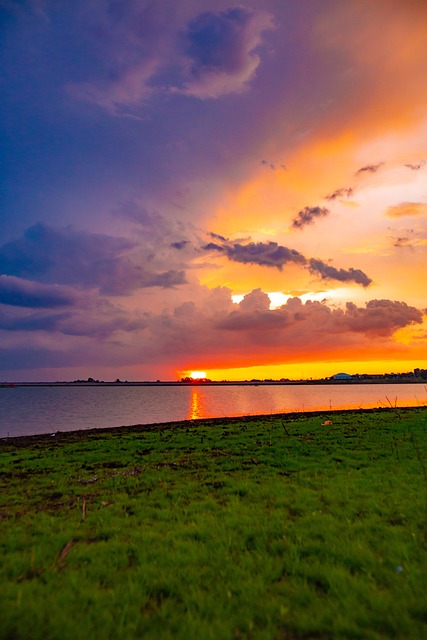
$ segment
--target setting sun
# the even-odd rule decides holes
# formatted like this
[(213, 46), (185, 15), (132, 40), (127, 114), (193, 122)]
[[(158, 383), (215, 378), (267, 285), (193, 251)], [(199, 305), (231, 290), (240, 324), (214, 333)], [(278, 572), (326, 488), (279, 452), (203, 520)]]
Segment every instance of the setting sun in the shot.
[(206, 372), (202, 371), (192, 371), (190, 374), (190, 378), (192, 378), (194, 380), (205, 379), (206, 377)]

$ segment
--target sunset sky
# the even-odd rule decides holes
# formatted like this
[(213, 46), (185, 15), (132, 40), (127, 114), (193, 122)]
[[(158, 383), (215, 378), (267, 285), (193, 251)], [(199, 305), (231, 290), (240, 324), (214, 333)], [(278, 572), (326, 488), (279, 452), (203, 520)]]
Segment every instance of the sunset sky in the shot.
[(0, 200), (0, 380), (65, 380), (81, 378), (144, 380), (176, 380), (192, 371), (205, 371), (211, 379), (318, 378), (340, 372), (376, 373), (427, 368), (427, 1), (421, 0), (147, 0), (0, 0)]

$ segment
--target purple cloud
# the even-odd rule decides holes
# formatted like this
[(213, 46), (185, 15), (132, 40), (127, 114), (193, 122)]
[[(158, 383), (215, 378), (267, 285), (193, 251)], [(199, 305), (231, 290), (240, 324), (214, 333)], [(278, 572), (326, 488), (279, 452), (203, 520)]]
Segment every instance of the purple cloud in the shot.
[(227, 242), (228, 240), (227, 238), (223, 236), (213, 232), (209, 232), (208, 234), (211, 238), (215, 240), (219, 240), (223, 242)]
[(367, 287), (372, 281), (363, 271), (351, 268), (347, 270), (333, 267), (318, 259), (308, 259), (296, 250), (281, 245), (271, 241), (266, 243), (260, 242), (256, 243), (252, 242), (245, 244), (228, 242), (221, 244), (211, 242), (201, 247), (205, 250), (225, 255), (228, 259), (237, 262), (277, 268), (281, 271), (285, 264), (296, 264), (308, 269), (313, 274), (323, 279), (335, 280), (341, 282), (352, 282)]
[(80, 18), (79, 26), (83, 25), (83, 33), (97, 45), (90, 51), (97, 64), (89, 66), (86, 79), (68, 83), (67, 87), (70, 94), (76, 99), (94, 103), (117, 115), (126, 115), (139, 118), (138, 107), (155, 92), (155, 76), (170, 60), (176, 28), (174, 3), (166, 1), (156, 3), (143, 1), (127, 0), (127, 3), (84, 3), (77, 8), (76, 14)]
[(246, 89), (249, 82), (253, 78), (260, 63), (260, 57), (256, 50), (261, 42), (262, 33), (274, 26), (272, 18), (269, 14), (252, 10), (239, 6), (215, 13), (209, 12), (201, 14), (189, 23), (185, 36), (185, 53), (189, 58), (188, 79), (184, 86), (183, 93), (200, 98), (216, 98), (231, 93), (238, 93)]
[(170, 246), (175, 249), (180, 250), (185, 249), (186, 246), (190, 244), (190, 241), (186, 240), (181, 240), (183, 241), (172, 242)]
[(118, 332), (129, 333), (143, 330), (148, 324), (145, 316), (138, 315), (131, 311), (126, 311), (102, 298), (93, 298), (87, 297), (81, 299), (75, 306), (58, 313), (52, 313), (42, 309), (28, 311), (17, 308), (5, 310), (0, 306), (0, 330), (25, 333), (44, 332), (51, 334), (61, 334), (65, 336), (73, 336), (105, 340)]
[(6, 243), (0, 247), (0, 272), (6, 274), (53, 284), (78, 285), (84, 288), (98, 288), (101, 293), (107, 295), (126, 295), (138, 289), (157, 286), (167, 288), (186, 283), (184, 272), (172, 269), (162, 272), (154, 272), (139, 264), (137, 255), (138, 243), (125, 238), (77, 231), (69, 227), (60, 229), (41, 224), (36, 224), (28, 229), (22, 238)]
[(312, 258), (309, 262), (309, 270), (312, 274), (320, 276), (320, 278), (326, 280), (330, 279), (342, 282), (354, 282), (366, 287), (373, 282), (364, 272), (359, 269), (350, 268), (347, 270), (342, 268), (338, 269), (332, 266), (327, 264), (321, 260)]
[(329, 210), (324, 207), (314, 206), (316, 207), (305, 207), (303, 210), (299, 211), (297, 215), (292, 222), (292, 228), (301, 229), (306, 226), (313, 224), (315, 220), (326, 216), (329, 214)]
[(239, 308), (243, 311), (250, 313), (254, 311), (268, 311), (270, 307), (270, 297), (259, 288), (257, 288), (248, 294), (244, 296), (243, 300), (239, 304)]
[(14, 276), (0, 275), (0, 304), (20, 307), (39, 308), (48, 308), (67, 307), (75, 304), (79, 297), (76, 291), (68, 287), (59, 285), (46, 285), (22, 279)]
[(206, 361), (212, 362), (216, 354), (220, 354), (219, 362), (237, 366), (239, 362), (247, 361), (251, 363), (292, 361), (302, 353), (306, 355), (308, 347), (313, 358), (347, 353), (349, 347), (354, 348), (355, 344), (367, 351), (376, 344), (373, 338), (389, 339), (398, 328), (422, 323), (422, 311), (403, 303), (389, 300), (374, 300), (361, 307), (349, 304), (343, 309), (332, 308), (321, 302), (303, 302), (298, 298), (289, 299), (280, 309), (267, 309), (261, 299), (262, 292), (256, 290), (246, 296), (239, 305), (208, 313), (205, 305), (189, 304), (183, 313), (163, 314), (161, 324), (155, 317), (151, 318), (148, 333), (151, 337), (152, 353), (161, 360), (172, 352), (185, 363), (201, 357)]
[(74, 98), (94, 103), (118, 115), (128, 115), (139, 118), (138, 107), (154, 95), (163, 92), (181, 93), (199, 98), (217, 98), (223, 95), (243, 91), (253, 77), (260, 63), (258, 49), (264, 31), (273, 28), (273, 21), (270, 15), (261, 11), (255, 11), (240, 6), (217, 12), (206, 12), (193, 17), (185, 26), (181, 23), (186, 12), (172, 2), (144, 3), (130, 1), (121, 6), (116, 3), (102, 9), (98, 5), (86, 11), (85, 20), (89, 22), (90, 30), (96, 31), (99, 49), (99, 63), (104, 72), (92, 75), (88, 80), (68, 83), (68, 90)]
[(380, 336), (386, 336), (399, 329), (412, 324), (418, 324), (422, 322), (423, 313), (419, 310), (402, 302), (383, 299), (367, 301), (365, 309), (357, 307), (355, 304), (350, 302), (346, 304), (346, 311), (342, 321), (343, 327), (353, 332), (361, 332), (367, 334), (374, 334)]
[(0, 330), (4, 330), (12, 332), (44, 331), (49, 332), (56, 331), (60, 323), (68, 318), (70, 314), (68, 313), (44, 314), (30, 313), (23, 316), (21, 315), (6, 313), (0, 309)]
[(295, 250), (282, 246), (275, 242), (271, 241), (267, 243), (259, 242), (257, 243), (251, 242), (245, 245), (240, 243), (228, 244), (221, 245), (214, 243), (209, 243), (203, 247), (206, 250), (211, 250), (223, 253), (231, 260), (236, 262), (252, 264), (256, 264), (264, 266), (275, 267), (281, 270), (286, 263), (306, 264), (306, 260), (302, 254)]
[[(108, 367), (113, 371), (120, 367), (138, 365), (142, 360), (150, 363), (148, 370), (156, 372), (169, 370), (171, 358), (185, 368), (200, 360), (221, 366), (295, 361), (309, 351), (314, 359), (336, 356), (341, 357), (356, 345), (368, 353), (370, 348), (376, 349), (380, 338), (383, 346), (395, 344), (386, 342), (398, 328), (422, 323), (422, 311), (401, 302), (386, 300), (372, 300), (363, 307), (350, 303), (344, 309), (331, 307), (324, 303), (314, 302), (303, 303), (299, 298), (292, 298), (278, 309), (269, 310), (267, 295), (258, 289), (247, 295), (238, 306), (232, 303), (230, 291), (224, 288), (208, 291), (196, 301), (187, 301), (160, 313), (147, 312), (141, 316), (128, 314), (116, 307), (101, 303), (71, 313), (49, 314), (43, 317), (36, 313), (26, 316), (17, 314), (14, 322), (0, 313), (0, 329), (8, 338), (8, 347), (0, 349), (0, 359), (5, 370), (22, 370), (45, 367), (56, 368), (80, 366)], [(48, 343), (39, 335), (47, 331), (54, 339)], [(13, 330), (15, 321), (19, 326), (19, 331)], [(62, 336), (61, 340), (54, 338), (59, 332)]]
[[(421, 324), (423, 315), (421, 311), (402, 302), (387, 300), (372, 300), (366, 303), (365, 308), (359, 307), (353, 303), (347, 303), (345, 310), (333, 309), (322, 303), (309, 301), (304, 304), (297, 298), (289, 299), (281, 308), (272, 310), (253, 309), (249, 311), (242, 306), (245, 299), (240, 303), (238, 310), (230, 312), (218, 322), (217, 327), (227, 331), (233, 331), (237, 330), (255, 332), (274, 331), (283, 337), (288, 333), (293, 336), (302, 348), (305, 339), (309, 342), (314, 339), (318, 330), (326, 339), (328, 334), (332, 335), (343, 334), (347, 333), (349, 338), (353, 334), (363, 333), (367, 336), (391, 336), (396, 330), (412, 324)], [(294, 330), (299, 332), (295, 335)]]

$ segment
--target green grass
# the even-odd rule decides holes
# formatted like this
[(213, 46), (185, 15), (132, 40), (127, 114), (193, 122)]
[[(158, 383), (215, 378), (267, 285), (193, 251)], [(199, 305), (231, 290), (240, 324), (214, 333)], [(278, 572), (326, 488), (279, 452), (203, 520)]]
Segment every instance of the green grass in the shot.
[[(18, 640), (139, 639), (231, 640), (246, 639), (305, 640), (398, 638), (412, 640), (427, 638), (427, 476), (427, 409), (361, 411), (190, 422), (177, 425), (75, 433), (0, 441), (0, 639)], [(334, 420), (331, 426), (321, 425), (327, 416)]]

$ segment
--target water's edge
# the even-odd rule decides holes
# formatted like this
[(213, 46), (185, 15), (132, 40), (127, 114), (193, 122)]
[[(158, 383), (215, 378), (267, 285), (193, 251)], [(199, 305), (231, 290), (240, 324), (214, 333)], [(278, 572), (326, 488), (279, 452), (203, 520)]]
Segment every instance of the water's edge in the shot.
[(364, 414), (375, 413), (394, 414), (401, 420), (402, 414), (413, 411), (427, 411), (425, 406), (414, 405), (400, 408), (388, 407), (326, 410), (298, 411), (286, 413), (204, 418), (190, 419), (148, 424), (140, 424), (61, 431), (54, 433), (43, 433), (14, 436), (8, 436), (0, 437), (0, 444), (12, 444), (18, 446), (26, 446), (42, 441), (47, 441), (54, 437), (56, 441), (66, 442), (106, 434), (116, 436), (144, 431), (159, 431), (175, 428), (180, 429), (197, 426), (217, 425), (222, 423), (233, 424), (262, 421), (264, 422), (281, 420), (288, 423), (303, 419), (317, 416), (321, 419), (332, 418), (331, 422), (333, 427), (333, 417), (339, 415)]

